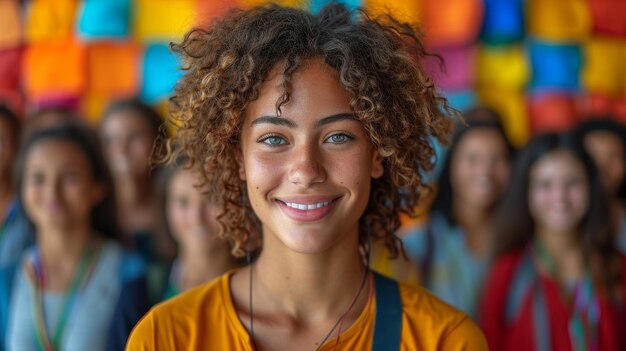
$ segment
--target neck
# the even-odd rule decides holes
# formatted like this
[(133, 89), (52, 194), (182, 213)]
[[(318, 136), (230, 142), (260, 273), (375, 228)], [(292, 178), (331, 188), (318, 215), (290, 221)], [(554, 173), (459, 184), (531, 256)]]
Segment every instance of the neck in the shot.
[[(326, 252), (311, 254), (302, 254), (287, 250), (279, 245), (268, 244), (272, 239), (276, 240), (273, 235), (266, 235), (269, 239), (264, 240), (263, 250), (257, 261), (252, 266), (254, 281), (253, 286), (256, 290), (254, 296), (261, 301), (267, 301), (269, 310), (281, 310), (286, 314), (305, 323), (336, 316), (338, 310), (344, 310), (356, 293), (361, 283), (366, 269), (359, 252), (356, 232), (352, 243), (337, 243), (334, 248)], [(345, 248), (351, 246), (355, 249), (351, 250)]]
[(228, 249), (209, 253), (196, 250), (185, 250), (181, 251), (179, 258), (181, 273), (180, 282), (182, 290), (186, 290), (193, 287), (212, 280), (235, 267), (236, 265)]
[(153, 192), (151, 187), (152, 183), (149, 176), (136, 178), (131, 175), (125, 175), (123, 176), (119, 176), (115, 178), (115, 193), (120, 209), (127, 209), (140, 206), (151, 201), (153, 196)]
[(85, 248), (88, 246), (93, 236), (92, 231), (89, 225), (84, 225), (71, 228), (47, 228), (44, 230), (38, 230), (37, 245), (40, 253), (44, 271), (46, 275), (46, 289), (53, 291), (65, 291), (74, 273), (75, 268), (79, 261)]
[[(581, 277), (584, 271), (584, 261), (582, 251), (577, 241), (577, 232), (554, 232), (541, 228), (537, 228), (537, 238), (556, 267), (547, 267), (545, 262), (542, 263), (542, 268), (546, 270), (550, 273), (556, 274), (556, 278), (564, 282), (576, 281)], [(556, 272), (549, 272), (550, 269), (556, 269)]]
[(468, 204), (460, 200), (455, 199), (453, 202), (453, 215), (458, 224), (463, 230), (469, 251), (477, 255), (481, 255), (485, 253), (489, 250), (489, 236), (491, 231), (492, 217), (492, 211), (484, 208)]

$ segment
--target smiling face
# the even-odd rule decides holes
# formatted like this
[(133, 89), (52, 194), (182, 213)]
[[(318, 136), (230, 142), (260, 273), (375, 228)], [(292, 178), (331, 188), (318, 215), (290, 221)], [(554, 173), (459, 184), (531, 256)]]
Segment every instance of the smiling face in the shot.
[(317, 60), (307, 60), (292, 76), (290, 82), (291, 100), (282, 106), (280, 116), (277, 115), (276, 104), (283, 92), (282, 83), (282, 70), (275, 68), (261, 87), (258, 99), (250, 103), (245, 111), (241, 137), (241, 149), (242, 157), (241, 178), (246, 181), (248, 196), (255, 213), (262, 223), (265, 248), (271, 242), (278, 242), (296, 252), (307, 253), (321, 252), (345, 240), (356, 245), (358, 241), (358, 222), (368, 203), (372, 178), (377, 178), (383, 175), (382, 158), (372, 145), (368, 134), (350, 109), (348, 94), (339, 83), (334, 70)]
[(22, 185), (22, 193), (24, 206), (29, 216), (37, 228), (48, 227), (46, 228), (64, 229), (79, 225), (89, 224), (92, 209), (104, 196), (103, 185), (94, 179), (88, 159), (78, 146), (71, 142), (62, 140), (49, 139), (41, 141), (32, 146), (26, 155)]
[(204, 253), (213, 249), (221, 249), (228, 250), (226, 243), (217, 236), (219, 225), (216, 218), (219, 213), (219, 208), (210, 202), (207, 197), (195, 186), (197, 180), (190, 170), (177, 170), (167, 185), (167, 198), (166, 211), (167, 221), (174, 237), (183, 250)]
[(507, 145), (500, 134), (494, 128), (476, 128), (468, 131), (459, 142), (450, 164), (450, 180), (455, 200), (460, 200), (462, 204), (486, 210), (492, 208), (503, 192), (510, 174), (510, 165)]
[(554, 233), (569, 233), (577, 230), (589, 207), (589, 191), (587, 177), (583, 164), (567, 151), (558, 150), (550, 153), (539, 159), (530, 169), (529, 188), (529, 209), (535, 223), (544, 231)]

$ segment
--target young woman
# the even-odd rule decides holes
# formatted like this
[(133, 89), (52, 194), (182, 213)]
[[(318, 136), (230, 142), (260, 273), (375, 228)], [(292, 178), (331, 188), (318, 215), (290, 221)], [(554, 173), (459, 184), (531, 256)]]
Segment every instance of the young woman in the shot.
[(207, 198), (197, 185), (198, 177), (189, 169), (185, 169), (183, 165), (169, 167), (163, 171), (163, 182), (166, 225), (167, 229), (178, 245), (178, 255), (171, 267), (163, 297), (167, 299), (198, 285), (212, 280), (242, 264), (232, 256), (227, 242), (220, 239), (218, 234), (220, 229), (217, 219), (219, 212), (218, 206)]
[(138, 256), (124, 251), (114, 239), (117, 233), (111, 183), (103, 158), (96, 143), (95, 134), (76, 124), (33, 132), (23, 144), (18, 161), (20, 198), (36, 230), (36, 245), (25, 252), (23, 259), (0, 270), (0, 349), (15, 350), (92, 350), (121, 349), (132, 327), (146, 310), (145, 265)]
[(484, 108), (471, 110), (466, 115), (468, 125), (457, 132), (446, 157), (442, 173), (437, 186), (438, 190), (427, 223), (414, 228), (404, 228), (400, 233), (409, 256), (420, 267), (422, 284), (437, 296), (473, 317), (477, 317), (480, 292), (491, 256), (491, 227), (493, 223), (495, 210), (508, 181), (513, 150), (497, 120), (487, 120), (478, 118), (488, 114)]
[[(370, 271), (367, 264), (369, 242), (383, 240), (393, 254), (400, 250), (398, 238), (393, 235), (398, 226), (400, 212), (410, 213), (419, 199), (422, 171), (431, 167), (432, 147), (428, 140), (429, 134), (443, 139), (452, 125), (442, 109), (447, 106), (419, 64), (423, 45), (408, 25), (401, 25), (387, 17), (376, 20), (340, 5), (330, 5), (314, 15), (302, 10), (270, 5), (232, 13), (206, 31), (193, 30), (177, 48), (188, 71), (176, 88), (175, 105), (182, 124), (175, 140), (199, 172), (212, 197), (221, 203), (222, 236), (233, 244), (235, 254), (251, 256), (254, 249), (261, 250), (253, 264), (176, 297), (151, 311), (133, 331), (127, 350), (217, 349), (224, 350), (378, 350), (486, 350), (481, 331), (469, 318), (423, 290), (401, 284)], [(262, 248), (254, 243), (260, 236)]]
[(624, 336), (626, 286), (625, 259), (615, 248), (606, 202), (594, 165), (574, 136), (567, 134), (549, 134), (533, 138), (518, 156), (509, 188), (498, 214), (495, 230), (497, 260), (494, 264), (487, 280), (482, 307), (481, 322), (492, 350), (623, 350), (626, 343)]
[(577, 134), (583, 143), (584, 147), (594, 161), (599, 171), (601, 180), (610, 202), (610, 211), (613, 218), (614, 227), (616, 231), (618, 247), (622, 253), (626, 253), (626, 137), (626, 126), (611, 118), (590, 119), (581, 123), (576, 129)]
[(14, 261), (22, 254), (24, 250), (34, 242), (34, 235), (32, 227), (29, 223), (21, 205), (17, 199), (14, 178), (12, 173), (14, 161), (17, 151), (21, 126), (20, 121), (13, 111), (5, 107), (0, 105), (0, 267)]
[(100, 134), (106, 158), (114, 180), (116, 200), (121, 229), (126, 240), (137, 248), (148, 261), (168, 260), (174, 256), (174, 244), (166, 238), (165, 234), (158, 225), (161, 221), (162, 213), (150, 164), (152, 159), (153, 146), (156, 140), (161, 137), (162, 118), (154, 109), (137, 100), (121, 100), (113, 103), (109, 106), (103, 115), (100, 127)]

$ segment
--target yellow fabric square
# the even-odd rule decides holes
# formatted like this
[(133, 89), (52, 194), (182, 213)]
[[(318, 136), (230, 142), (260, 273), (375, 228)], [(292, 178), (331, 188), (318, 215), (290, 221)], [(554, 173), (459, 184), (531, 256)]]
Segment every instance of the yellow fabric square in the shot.
[(587, 0), (529, 0), (527, 3), (527, 24), (529, 33), (541, 39), (556, 41), (576, 41), (585, 39), (591, 34), (592, 26), (591, 12)]
[(529, 64), (524, 51), (520, 45), (515, 45), (491, 47), (483, 45), (479, 46), (477, 64), (477, 84), (484, 86), (498, 87), (514, 89), (520, 89), (525, 86), (529, 78)]
[(0, 0), (0, 49), (16, 47), (21, 43), (21, 26), (19, 6), (16, 0)]
[(505, 90), (492, 87), (490, 88), (482, 88), (478, 89), (478, 93), (481, 103), (493, 109), (502, 116), (502, 124), (512, 144), (517, 147), (523, 146), (528, 140), (530, 133), (530, 127), (527, 115), (527, 108), (525, 98), (522, 91), (513, 89)]
[(112, 95), (131, 95), (136, 93), (138, 89), (138, 80), (139, 69), (138, 65), (139, 55), (139, 49), (135, 44), (130, 43), (103, 42), (105, 43), (96, 43), (89, 45), (87, 52), (87, 66), (89, 78), (88, 87), (89, 92), (97, 94)]
[(104, 95), (88, 93), (83, 96), (81, 102), (81, 110), (82, 114), (92, 125), (96, 126), (100, 120), (102, 114), (108, 103), (110, 99)]
[(585, 43), (584, 47), (585, 59), (582, 71), (582, 80), (587, 91), (594, 93), (601, 93), (613, 96), (621, 94), (626, 95), (626, 40), (622, 39), (603, 37), (594, 37)]
[(363, 0), (363, 6), (374, 16), (390, 13), (400, 21), (416, 24), (422, 21), (422, 0), (417, 0), (395, 1), (392, 2), (384, 0)]
[(134, 12), (134, 28), (136, 37), (142, 41), (151, 42), (155, 41), (164, 42), (173, 40), (180, 41), (185, 33), (193, 28), (196, 11), (196, 2), (192, 0), (136, 0)]
[(77, 0), (32, 0), (27, 14), (26, 31), (26, 39), (31, 42), (49, 40), (66, 39), (72, 35), (74, 28), (74, 24), (77, 6)]
[(45, 42), (29, 45), (26, 50), (23, 64), (24, 76), (24, 84), (26, 91), (30, 97), (38, 98), (49, 95), (60, 96), (66, 95), (79, 96), (84, 92), (86, 85), (85, 54), (85, 48), (73, 39), (63, 41)]

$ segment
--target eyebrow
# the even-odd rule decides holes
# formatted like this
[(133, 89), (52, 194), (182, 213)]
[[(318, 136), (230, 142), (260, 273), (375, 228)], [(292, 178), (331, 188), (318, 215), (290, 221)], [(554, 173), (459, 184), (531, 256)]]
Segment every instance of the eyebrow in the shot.
[[(291, 128), (297, 128), (297, 124), (293, 121), (289, 119), (284, 118), (275, 116), (261, 116), (253, 121), (250, 126), (254, 126), (260, 124), (267, 123), (275, 125), (284, 126)], [(321, 126), (340, 121), (347, 120), (358, 121), (357, 116), (353, 113), (340, 113), (326, 117), (319, 120), (315, 123), (315, 127), (321, 127)]]

